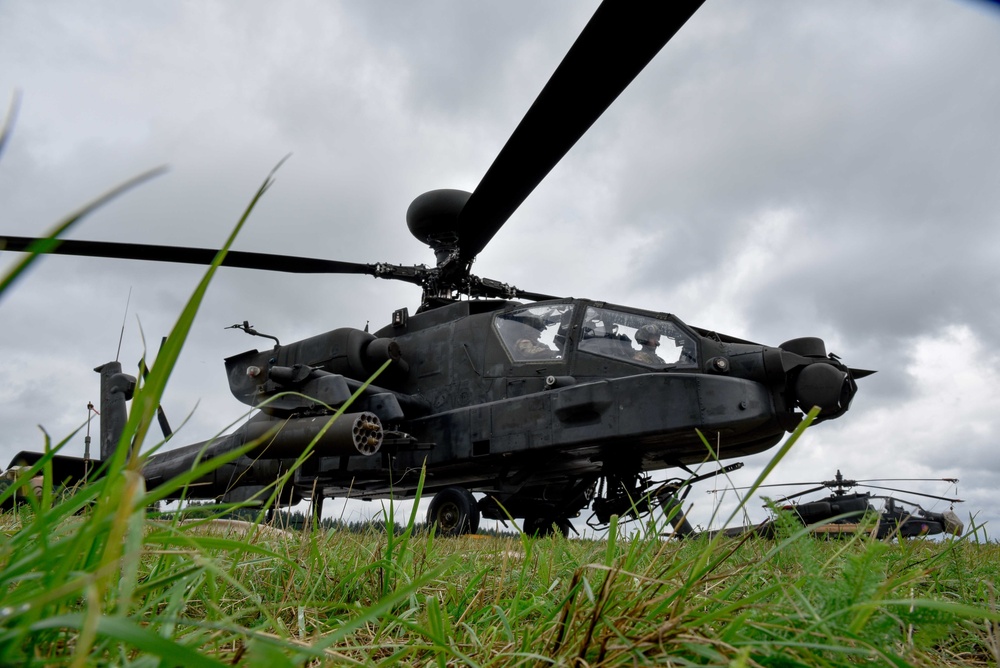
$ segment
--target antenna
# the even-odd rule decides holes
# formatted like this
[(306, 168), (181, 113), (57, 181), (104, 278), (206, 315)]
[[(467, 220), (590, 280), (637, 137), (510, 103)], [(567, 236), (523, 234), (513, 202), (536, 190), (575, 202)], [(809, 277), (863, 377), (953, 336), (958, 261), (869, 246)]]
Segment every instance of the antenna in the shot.
[(123, 315), (123, 321), (121, 329), (120, 336), (118, 344), (118, 348), (116, 352), (115, 362), (119, 361), (121, 345), (122, 345), (123, 338), (128, 309), (129, 307), (132, 287), (130, 286), (127, 298), (125, 312)]
[(91, 441), (90, 430), (91, 420), (94, 410), (94, 406), (92, 402), (88, 402), (87, 409), (87, 426), (85, 440), (84, 460), (90, 460), (90, 449)]

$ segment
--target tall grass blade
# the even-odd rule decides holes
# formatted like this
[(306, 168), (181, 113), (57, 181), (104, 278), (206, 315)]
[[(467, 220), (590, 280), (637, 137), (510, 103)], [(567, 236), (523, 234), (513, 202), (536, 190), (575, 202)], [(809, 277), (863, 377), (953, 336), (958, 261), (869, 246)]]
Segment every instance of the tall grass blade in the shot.
[(5, 117), (3, 126), (0, 130), (0, 157), (1, 157), (12, 134), (20, 106), (21, 94), (20, 90), (15, 89), (7, 113)]

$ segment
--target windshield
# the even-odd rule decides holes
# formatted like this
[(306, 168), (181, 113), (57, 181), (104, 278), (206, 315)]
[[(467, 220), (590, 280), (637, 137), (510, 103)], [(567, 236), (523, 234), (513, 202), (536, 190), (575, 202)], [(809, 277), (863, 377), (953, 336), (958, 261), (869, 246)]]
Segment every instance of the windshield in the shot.
[(651, 367), (676, 366), (692, 366), (697, 364), (697, 348), (693, 339), (682, 327), (672, 320), (602, 308), (588, 307), (584, 317), (579, 350), (599, 355), (634, 361)]
[(505, 347), (513, 360), (528, 362), (561, 359), (565, 350), (566, 336), (572, 320), (573, 304), (558, 304), (554, 305), (524, 307), (496, 315), (494, 325)]

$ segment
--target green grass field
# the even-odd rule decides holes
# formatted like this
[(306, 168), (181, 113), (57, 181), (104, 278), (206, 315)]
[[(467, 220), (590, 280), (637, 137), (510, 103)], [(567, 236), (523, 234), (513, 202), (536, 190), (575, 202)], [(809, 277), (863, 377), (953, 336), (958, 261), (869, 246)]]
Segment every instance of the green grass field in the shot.
[(479, 537), (441, 538), (408, 530), (396, 537), (382, 532), (287, 532), (264, 525), (201, 521), (147, 521), (143, 507), (128, 503), (141, 498), (141, 482), (123, 472), (115, 499), (84, 494), (98, 505), (75, 516), (79, 504), (70, 498), (48, 508), (23, 506), (0, 516), (4, 538), (0, 553), (0, 665), (127, 665), (186, 666), (255, 665), (707, 665), (712, 666), (995, 665), (998, 657), (995, 591), (1000, 559), (996, 544), (976, 540), (879, 542), (860, 535), (848, 540), (825, 541), (791, 529), (783, 539), (665, 540), (658, 538), (583, 540)]

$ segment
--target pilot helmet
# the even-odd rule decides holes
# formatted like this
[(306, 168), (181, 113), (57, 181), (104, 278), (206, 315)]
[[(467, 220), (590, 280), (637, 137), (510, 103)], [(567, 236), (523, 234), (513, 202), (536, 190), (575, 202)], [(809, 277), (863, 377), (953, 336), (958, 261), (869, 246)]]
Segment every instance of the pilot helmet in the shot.
[(642, 345), (650, 345), (654, 336), (658, 341), (661, 336), (661, 333), (655, 325), (647, 324), (639, 328), (636, 333), (635, 338), (636, 342)]

